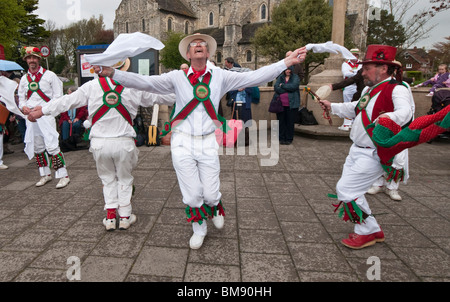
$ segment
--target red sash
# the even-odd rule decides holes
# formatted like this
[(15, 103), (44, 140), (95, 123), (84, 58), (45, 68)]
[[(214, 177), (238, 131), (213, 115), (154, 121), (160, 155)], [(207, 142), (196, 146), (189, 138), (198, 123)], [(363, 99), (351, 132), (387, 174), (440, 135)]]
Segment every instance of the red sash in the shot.
[[(386, 112), (392, 112), (394, 109), (392, 98), (392, 93), (394, 89), (399, 83), (394, 80), (386, 81), (381, 83), (363, 96), (355, 109), (357, 114), (361, 111), (362, 122), (368, 135), (372, 139), (374, 127), (372, 120), (374, 120), (380, 115)], [(374, 141), (374, 143), (377, 148), (377, 152), (380, 158), (380, 163), (387, 174), (387, 181), (393, 180), (396, 182), (403, 179), (404, 173), (403, 169), (394, 169), (392, 166), (394, 156), (389, 148), (385, 148), (378, 145)], [(370, 118), (366, 110), (368, 102), (379, 93), (379, 95), (373, 108), (371, 117)], [(390, 160), (381, 160), (382, 158)]]
[(210, 99), (210, 91), (209, 84), (212, 76), (209, 71), (204, 77), (202, 82), (196, 84), (192, 84), (194, 89), (194, 97), (175, 117), (171, 118), (170, 123), (165, 123), (164, 128), (160, 135), (164, 136), (169, 132), (181, 122), (188, 117), (191, 112), (194, 111), (197, 106), (202, 103), (206, 110), (208, 114), (214, 122), (218, 127), (223, 127), (223, 131), (227, 133), (228, 127), (225, 118), (218, 114), (217, 113)]
[(126, 108), (121, 102), (121, 94), (125, 88), (123, 86), (116, 82), (111, 79), (111, 83), (116, 86), (112, 90), (107, 80), (105, 77), (99, 77), (99, 82), (104, 93), (103, 100), (103, 104), (94, 114), (92, 121), (92, 125), (93, 125), (108, 112), (111, 108), (115, 108), (124, 118), (132, 127), (133, 124), (132, 119), (130, 114)]
[(40, 88), (40, 87), (39, 83), (43, 75), (46, 71), (43, 67), (43, 72), (42, 74), (38, 72), (35, 77), (35, 78), (34, 82), (33, 80), (29, 74), (27, 74), (28, 86), (27, 98), (28, 100), (35, 91), (45, 102), (49, 102), (50, 100), (50, 98), (44, 94)]

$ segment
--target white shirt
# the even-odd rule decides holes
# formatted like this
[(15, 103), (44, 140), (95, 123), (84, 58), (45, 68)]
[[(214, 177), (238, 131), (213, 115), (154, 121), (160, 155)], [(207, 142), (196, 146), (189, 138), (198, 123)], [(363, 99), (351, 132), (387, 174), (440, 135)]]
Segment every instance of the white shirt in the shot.
[[(62, 81), (58, 78), (56, 74), (51, 71), (46, 70), (41, 79), (39, 83), (39, 88), (45, 95), (51, 99), (59, 97), (63, 95), (63, 85)], [(21, 109), (25, 106), (33, 108), (39, 105), (41, 106), (46, 103), (36, 92), (32, 93), (29, 99), (27, 100), (28, 87), (29, 83), (27, 79), (27, 75), (23, 75), (21, 79), (19, 85), (18, 91), (19, 101), (19, 108)], [(41, 66), (38, 72), (42, 74), (44, 70)], [(28, 73), (34, 81), (35, 77), (29, 71)]]
[[(56, 116), (61, 113), (73, 108), (78, 108), (87, 105), (89, 114), (88, 120), (92, 123), (92, 119), (98, 109), (104, 105), (103, 100), (104, 93), (97, 78), (84, 84), (74, 92), (53, 100), (42, 107), (42, 114)], [(116, 108), (110, 108), (108, 112), (102, 117), (91, 127), (90, 138), (132, 137), (136, 137), (136, 133), (134, 129)], [(163, 104), (172, 105), (175, 100), (175, 95), (171, 94), (165, 95), (159, 95), (140, 91), (133, 89), (125, 88), (121, 94), (121, 103), (125, 106), (133, 121), (136, 116), (139, 106), (148, 107), (157, 104)], [(110, 87), (114, 89), (115, 85), (111, 83), (111, 79), (107, 78)]]
[[(360, 69), (362, 68), (362, 64), (357, 64), (355, 68), (350, 65), (350, 61), (347, 61), (343, 63), (341, 67), (341, 71), (343, 75), (344, 79), (352, 77), (356, 75), (359, 70)], [(353, 85), (355, 85), (354, 83)]]
[[(193, 87), (190, 83), (184, 71), (178, 70), (173, 71), (160, 75), (146, 76), (128, 72), (123, 72), (116, 70), (113, 78), (125, 86), (151, 92), (164, 94), (175, 93), (176, 97), (176, 109), (174, 113), (174, 117), (194, 98)], [(282, 60), (278, 62), (261, 68), (257, 70), (243, 73), (234, 72), (221, 69), (212, 69), (207, 66), (204, 74), (211, 71), (212, 75), (209, 85), (211, 93), (210, 99), (217, 112), (220, 100), (229, 91), (241, 88), (257, 86), (273, 80), (287, 68), (286, 64)], [(176, 130), (193, 135), (203, 135), (211, 133), (215, 131), (216, 127), (214, 123), (207, 113), (203, 105), (201, 103), (185, 120), (176, 126)], [(188, 75), (194, 72), (189, 68)]]
[[(357, 146), (364, 147), (369, 147), (376, 148), (366, 131), (362, 121), (362, 111), (356, 116), (355, 107), (359, 104), (356, 100), (355, 102), (343, 103), (331, 103), (331, 113), (340, 116), (338, 117), (345, 118), (354, 119), (350, 134), (350, 138)], [(402, 85), (397, 85), (392, 92), (392, 98), (394, 107), (394, 111), (385, 113), (395, 122), (399, 125), (402, 126), (406, 125), (414, 116), (414, 102), (411, 90)], [(373, 109), (377, 99), (378, 99), (379, 93), (371, 99), (366, 108), (366, 111), (371, 119)], [(374, 87), (365, 87), (361, 95), (362, 97)], [(392, 80), (389, 78), (381, 82)]]

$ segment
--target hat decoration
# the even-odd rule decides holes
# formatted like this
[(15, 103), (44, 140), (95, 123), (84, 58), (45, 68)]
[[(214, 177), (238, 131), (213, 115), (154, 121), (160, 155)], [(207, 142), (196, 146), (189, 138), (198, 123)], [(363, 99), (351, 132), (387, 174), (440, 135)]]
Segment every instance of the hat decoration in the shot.
[(32, 55), (37, 57), (39, 58), (43, 57), (42, 56), (40, 49), (38, 47), (28, 46), (29, 47), (24, 47), (21, 49), (21, 53), (24, 60), (27, 57)]

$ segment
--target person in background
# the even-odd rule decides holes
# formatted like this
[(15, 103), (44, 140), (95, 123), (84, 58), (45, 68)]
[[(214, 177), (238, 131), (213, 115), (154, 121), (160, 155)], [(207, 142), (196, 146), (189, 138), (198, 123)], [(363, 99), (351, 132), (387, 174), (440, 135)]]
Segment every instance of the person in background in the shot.
[(440, 64), (438, 67), (438, 71), (434, 77), (424, 82), (413, 87), (414, 88), (416, 88), (424, 86), (432, 85), (432, 87), (427, 95), (432, 97), (437, 89), (440, 88), (446, 88), (450, 87), (450, 74), (448, 71), (448, 66), (445, 64)]
[(275, 93), (279, 95), (283, 106), (283, 111), (277, 114), (277, 118), (279, 121), (279, 138), (280, 144), (287, 145), (292, 143), (294, 136), (294, 130), (295, 116), (298, 112), (300, 105), (300, 79), (298, 75), (292, 73), (292, 67), (285, 70), (277, 79), (274, 87)]

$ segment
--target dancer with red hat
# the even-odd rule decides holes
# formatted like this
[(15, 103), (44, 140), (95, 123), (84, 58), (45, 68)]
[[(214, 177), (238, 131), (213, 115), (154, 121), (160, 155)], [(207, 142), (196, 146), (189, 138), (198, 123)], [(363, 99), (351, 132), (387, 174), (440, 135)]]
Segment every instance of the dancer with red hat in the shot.
[(385, 45), (369, 45), (364, 59), (361, 63), (363, 67), (363, 75), (366, 86), (359, 101), (348, 103), (332, 103), (326, 100), (320, 100), (322, 108), (330, 110), (332, 114), (344, 117), (354, 118), (354, 122), (349, 136), (353, 142), (343, 167), (342, 175), (336, 186), (337, 195), (332, 197), (336, 197), (339, 202), (335, 207), (343, 219), (355, 223), (354, 231), (346, 238), (341, 241), (343, 245), (353, 249), (361, 249), (385, 240), (384, 234), (372, 212), (366, 199), (365, 194), (374, 182), (386, 172), (394, 178), (401, 178), (402, 171), (397, 169), (393, 166), (392, 157), (387, 160), (380, 160), (388, 157), (383, 156), (384, 149), (377, 146), (372, 139), (373, 124), (381, 117), (389, 118), (399, 125), (404, 126), (412, 121), (414, 113), (414, 103), (411, 91), (405, 83), (395, 80), (394, 75), (402, 75), (398, 70), (402, 66), (395, 60), (396, 48)]

